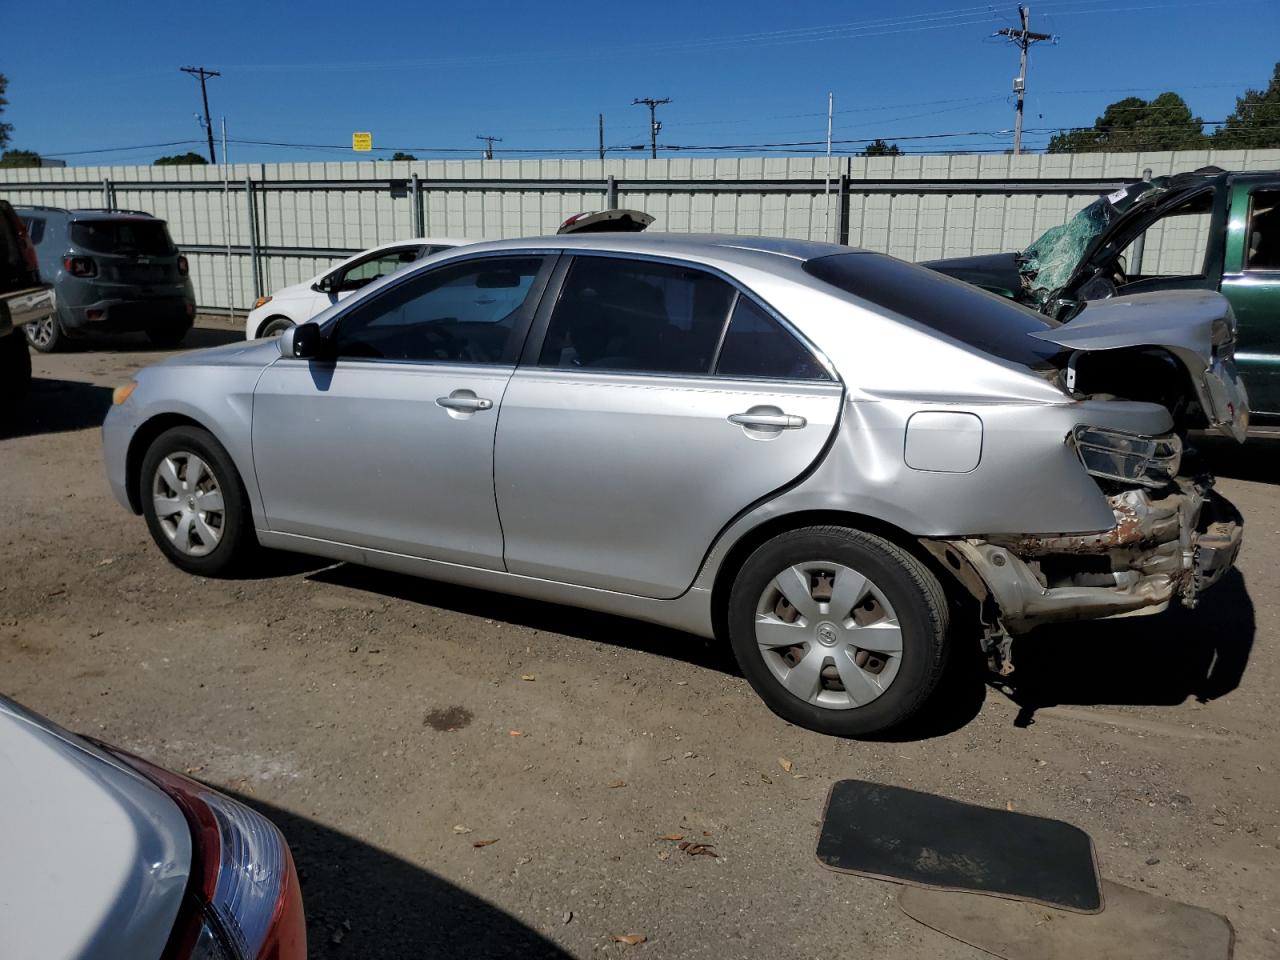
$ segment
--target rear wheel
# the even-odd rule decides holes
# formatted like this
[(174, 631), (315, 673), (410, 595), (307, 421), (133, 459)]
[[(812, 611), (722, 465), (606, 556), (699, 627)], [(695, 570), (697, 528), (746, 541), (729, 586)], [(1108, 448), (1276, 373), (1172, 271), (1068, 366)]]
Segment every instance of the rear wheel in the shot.
[(846, 736), (868, 735), (902, 724), (923, 707), (939, 683), (947, 650), (948, 609), (941, 584), (919, 560), (885, 539), (847, 527), (807, 527), (779, 535), (758, 548), (739, 571), (729, 597), (729, 638), (739, 665), (755, 690), (775, 713), (792, 723), (827, 734)]
[(65, 344), (66, 337), (55, 312), (44, 319), (23, 325), (23, 329), (28, 343), (36, 350), (43, 353), (51, 353), (56, 351)]
[(240, 477), (225, 450), (210, 433), (197, 427), (179, 426), (164, 432), (154, 441), (143, 459), (139, 487), (144, 516), (153, 538), (164, 554), (178, 567), (192, 573), (209, 576), (229, 575), (241, 567), (256, 544), (248, 501)]

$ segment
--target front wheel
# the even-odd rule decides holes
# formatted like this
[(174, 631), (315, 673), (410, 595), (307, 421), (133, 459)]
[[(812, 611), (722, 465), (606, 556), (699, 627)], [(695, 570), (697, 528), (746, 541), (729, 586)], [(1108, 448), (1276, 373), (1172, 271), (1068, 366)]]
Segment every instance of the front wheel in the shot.
[(249, 504), (240, 478), (226, 451), (210, 433), (197, 427), (180, 425), (165, 432), (154, 441), (143, 459), (139, 487), (143, 511), (150, 533), (161, 550), (179, 569), (205, 576), (223, 576), (237, 572), (256, 543)]
[(803, 727), (831, 735), (856, 736), (876, 733), (904, 723), (923, 707), (939, 683), (947, 651), (948, 611), (945, 595), (936, 577), (915, 557), (885, 539), (849, 528), (822, 525), (786, 532), (763, 544), (749, 557), (735, 579), (729, 598), (728, 621), (731, 646), (744, 675), (768, 706), (782, 718)]
[(264, 324), (259, 333), (260, 338), (278, 337), (287, 330), (295, 325), (294, 322), (286, 317), (278, 316), (272, 318)]

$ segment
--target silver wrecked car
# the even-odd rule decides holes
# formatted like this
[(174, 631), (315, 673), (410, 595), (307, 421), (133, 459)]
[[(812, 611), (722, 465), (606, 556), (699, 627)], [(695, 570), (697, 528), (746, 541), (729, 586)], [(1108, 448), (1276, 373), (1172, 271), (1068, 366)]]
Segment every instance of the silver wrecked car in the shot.
[(980, 638), (990, 657), (1007, 665), (1010, 637), (1043, 622), (1160, 612), (1177, 599), (1189, 605), (1234, 562), (1242, 531), (1203, 478), (1181, 471), (1185, 432), (1205, 427), (1243, 438), (1248, 412), (1233, 366), (1234, 317), (1219, 295), (1162, 293), (1090, 304), (1067, 325), (953, 279), (883, 255), (825, 244), (727, 236), (601, 234), (475, 244), (387, 277), (277, 339), (192, 352), (145, 369), (118, 391), (103, 430), (108, 474), (118, 500), (144, 517), (159, 548), (179, 567), (205, 576), (236, 572), (254, 546), (280, 548), (634, 617), (729, 641), (745, 675), (770, 708), (789, 721), (831, 734), (861, 735), (899, 724), (927, 703), (952, 645)]

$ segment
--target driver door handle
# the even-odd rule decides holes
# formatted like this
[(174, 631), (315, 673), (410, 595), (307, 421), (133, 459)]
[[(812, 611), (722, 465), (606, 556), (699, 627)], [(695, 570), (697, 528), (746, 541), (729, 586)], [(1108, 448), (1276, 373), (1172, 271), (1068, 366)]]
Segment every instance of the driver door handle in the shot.
[(460, 411), (471, 412), (488, 410), (492, 408), (493, 403), (490, 399), (471, 396), (452, 396), (438, 397), (436, 403), (443, 408)]
[(803, 429), (807, 424), (806, 418), (796, 415), (759, 413), (749, 412), (732, 414), (726, 419), (735, 424), (750, 428), (783, 429)]

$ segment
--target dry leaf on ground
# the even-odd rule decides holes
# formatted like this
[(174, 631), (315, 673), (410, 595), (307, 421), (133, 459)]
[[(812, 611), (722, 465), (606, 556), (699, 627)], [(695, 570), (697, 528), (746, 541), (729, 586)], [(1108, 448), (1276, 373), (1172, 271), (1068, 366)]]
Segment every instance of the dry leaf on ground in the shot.
[(475, 841), (471, 844), (475, 848), (480, 848), (489, 846), (498, 842), (498, 837), (493, 839), (488, 839)]
[(610, 934), (611, 941), (631, 945), (637, 945), (646, 942), (647, 938), (645, 935), (637, 934), (624, 934), (626, 935)]
[(790, 773), (792, 772), (794, 765), (792, 761), (784, 757), (780, 757), (778, 760), (779, 765), (785, 772)]

